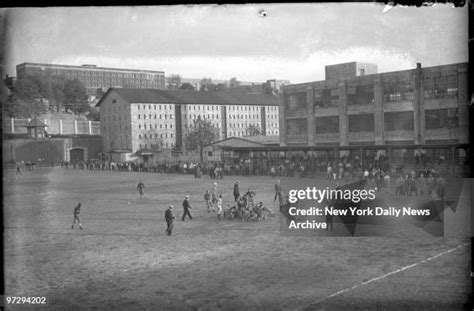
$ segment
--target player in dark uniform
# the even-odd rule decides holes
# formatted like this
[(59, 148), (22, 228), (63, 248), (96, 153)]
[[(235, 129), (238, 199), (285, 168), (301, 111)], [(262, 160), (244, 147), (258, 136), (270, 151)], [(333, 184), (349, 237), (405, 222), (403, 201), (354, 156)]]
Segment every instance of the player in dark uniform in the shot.
[(144, 190), (145, 186), (143, 182), (140, 179), (137, 187), (137, 188), (139, 192), (140, 197), (141, 199), (144, 195)]
[(274, 186), (275, 192), (274, 201), (276, 201), (276, 199), (280, 197), (282, 193), (282, 189), (281, 186), (280, 181), (278, 178)]
[(237, 202), (240, 196), (240, 190), (239, 185), (240, 181), (238, 179), (234, 185), (233, 195), (234, 195), (235, 202)]
[(77, 203), (79, 204), (75, 207), (73, 215), (74, 215), (74, 220), (71, 229), (74, 229), (74, 226), (76, 222), (77, 221), (81, 230), (83, 229), (82, 226), (79, 215), (80, 215), (81, 203)]
[(22, 175), (20, 167), (21, 166), (17, 166), (16, 171), (16, 175)]
[(165, 219), (167, 224), (167, 228), (165, 232), (166, 232), (169, 237), (172, 233), (174, 219), (177, 218), (172, 214), (173, 205), (170, 205), (168, 209), (165, 212)]
[(206, 203), (207, 208), (207, 212), (210, 212), (211, 210), (211, 208), (213, 208), (210, 196), (211, 196), (211, 195), (208, 189), (207, 188), (204, 195), (204, 199)]
[(189, 201), (189, 196), (188, 194), (183, 202), (183, 206), (184, 212), (182, 217), (182, 221), (186, 220), (185, 219), (185, 217), (187, 214), (189, 218), (192, 219), (192, 217), (189, 210), (191, 209), (191, 207)]

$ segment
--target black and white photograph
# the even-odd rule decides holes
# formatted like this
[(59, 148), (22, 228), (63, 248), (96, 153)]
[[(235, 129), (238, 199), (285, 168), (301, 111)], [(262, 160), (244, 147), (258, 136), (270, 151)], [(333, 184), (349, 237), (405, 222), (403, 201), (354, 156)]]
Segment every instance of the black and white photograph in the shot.
[(346, 3), (210, 4), (138, 6), (26, 7), (0, 9), (0, 60), (2, 115), (3, 198), (3, 284), (0, 308), (7, 310), (451, 310), (472, 310), (471, 245), (471, 188), (470, 109), (468, 5), (432, 2), (417, 6), (378, 3), (350, 2)]

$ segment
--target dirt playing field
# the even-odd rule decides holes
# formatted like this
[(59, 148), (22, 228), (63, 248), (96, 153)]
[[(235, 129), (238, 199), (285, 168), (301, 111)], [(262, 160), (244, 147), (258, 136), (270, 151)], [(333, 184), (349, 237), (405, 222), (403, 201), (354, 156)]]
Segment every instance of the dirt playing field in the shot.
[[(273, 199), (273, 180), (269, 177), (240, 177), (242, 193), (252, 186), (257, 194), (256, 199), (270, 206), (278, 215), (274, 218), (260, 222), (218, 221), (216, 215), (205, 210), (203, 198), (204, 189), (211, 189), (214, 181), (205, 176), (200, 181), (189, 175), (53, 169), (38, 169), (16, 177), (14, 171), (4, 172), (5, 264), (5, 286), (7, 296), (46, 296), (48, 303), (44, 310), (359, 310), (461, 310), (470, 292), (470, 248), (468, 244), (470, 213), (468, 184), (464, 184), (455, 212), (447, 208), (445, 216), (445, 237), (433, 237), (414, 225), (409, 234), (399, 237), (342, 237), (288, 236), (280, 233), (282, 220)], [(176, 221), (173, 236), (165, 236), (164, 211), (170, 203), (175, 205), (174, 212), (182, 215), (182, 202), (186, 193), (191, 196), (193, 220)], [(224, 205), (233, 200), (232, 189), (236, 177), (228, 176), (218, 181), (218, 190), (224, 194)], [(85, 229), (71, 229), (74, 205), (82, 201), (81, 219)], [(283, 189), (296, 188), (300, 179), (282, 178)], [(145, 183), (146, 199), (139, 199), (136, 189), (139, 178)], [(326, 186), (324, 179), (314, 180), (314, 186)]]

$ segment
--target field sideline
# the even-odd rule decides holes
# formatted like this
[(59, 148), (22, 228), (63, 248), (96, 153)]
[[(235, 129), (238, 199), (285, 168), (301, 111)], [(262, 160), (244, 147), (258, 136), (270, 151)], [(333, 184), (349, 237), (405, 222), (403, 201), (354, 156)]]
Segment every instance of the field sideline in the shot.
[[(421, 234), (408, 237), (341, 237), (287, 236), (280, 234), (281, 216), (259, 222), (218, 221), (215, 214), (206, 212), (203, 199), (204, 189), (212, 189), (213, 181), (206, 176), (199, 180), (190, 175), (74, 170), (43, 168), (16, 177), (14, 171), (4, 171), (4, 220), (5, 287), (7, 295), (46, 296), (49, 304), (46, 310), (148, 310), (152, 309), (185, 310), (389, 310), (460, 310), (470, 291), (470, 246), (466, 244), (470, 235), (468, 230), (470, 218), (468, 188), (464, 187), (455, 213), (445, 216), (455, 219), (456, 225), (446, 229), (447, 237), (439, 238)], [(232, 187), (237, 178), (241, 181), (241, 193), (251, 186), (257, 194), (256, 201), (262, 201), (278, 213), (277, 204), (273, 202), (273, 181), (270, 177), (227, 177), (218, 181), (218, 190), (224, 194), (224, 205), (233, 200)], [(182, 215), (181, 203), (187, 193), (191, 196), (193, 221), (176, 221), (173, 236), (165, 236), (164, 210), (172, 203), (176, 212)], [(85, 230), (71, 229), (73, 208), (80, 201), (82, 205), (81, 219)], [(296, 188), (301, 180), (282, 177), (283, 189)], [(139, 200), (136, 188), (139, 178), (146, 184), (146, 198)], [(324, 179), (316, 180), (315, 185), (326, 186)]]

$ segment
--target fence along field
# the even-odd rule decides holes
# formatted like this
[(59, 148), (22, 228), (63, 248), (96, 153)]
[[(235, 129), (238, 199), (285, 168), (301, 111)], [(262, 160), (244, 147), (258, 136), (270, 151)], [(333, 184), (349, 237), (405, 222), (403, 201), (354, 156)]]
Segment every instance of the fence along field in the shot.
[[(85, 134), (88, 135), (100, 135), (100, 121), (74, 120), (52, 119), (43, 119), (40, 121), (44, 122), (47, 126), (46, 130), (48, 134), (59, 135)], [(3, 120), (3, 129), (4, 133), (13, 134), (26, 134), (27, 131), (25, 126), (29, 123), (31, 119), (19, 119), (9, 118)]]

